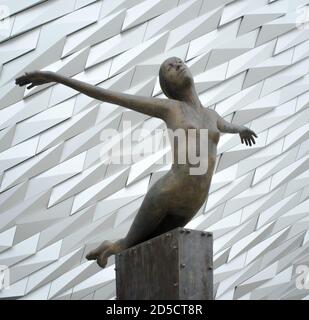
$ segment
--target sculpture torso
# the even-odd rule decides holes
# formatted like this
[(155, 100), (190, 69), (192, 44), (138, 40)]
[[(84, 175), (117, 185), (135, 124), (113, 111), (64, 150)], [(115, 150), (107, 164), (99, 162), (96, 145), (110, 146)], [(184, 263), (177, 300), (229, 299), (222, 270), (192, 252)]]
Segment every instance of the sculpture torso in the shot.
[[(217, 146), (220, 135), (216, 122), (216, 118), (211, 109), (195, 109), (183, 103), (182, 102), (172, 115), (166, 122), (167, 127), (173, 132), (179, 128), (183, 129), (188, 137), (189, 129), (196, 129), (196, 154), (201, 156), (200, 161), (208, 160), (208, 169), (204, 174), (192, 175), (189, 170), (193, 165), (189, 163), (183, 164), (178, 164), (178, 150), (179, 148), (177, 136), (170, 136), (170, 140), (175, 139), (171, 141), (173, 157), (174, 160), (170, 171), (156, 183), (148, 194), (156, 195), (160, 196), (161, 207), (164, 206), (168, 207), (168, 210), (174, 214), (187, 216), (189, 220), (191, 219), (206, 200), (215, 166), (217, 153)], [(208, 129), (208, 153), (206, 153), (207, 160), (200, 150), (201, 147), (207, 150), (207, 145), (200, 145), (199, 134), (199, 129)]]

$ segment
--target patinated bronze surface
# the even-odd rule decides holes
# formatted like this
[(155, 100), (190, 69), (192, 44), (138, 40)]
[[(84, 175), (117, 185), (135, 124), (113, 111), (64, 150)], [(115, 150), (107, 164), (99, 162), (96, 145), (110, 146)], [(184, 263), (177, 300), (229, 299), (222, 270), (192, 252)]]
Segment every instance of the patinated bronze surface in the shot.
[[(29, 84), (28, 89), (35, 86), (51, 82), (61, 83), (98, 100), (115, 104), (161, 119), (165, 122), (168, 129), (173, 130), (181, 127), (186, 133), (190, 129), (208, 129), (208, 169), (205, 174), (195, 175), (190, 174), (191, 163), (179, 164), (177, 160), (178, 152), (177, 143), (171, 142), (174, 146), (173, 151), (173, 163), (168, 173), (154, 183), (145, 196), (141, 206), (126, 236), (114, 242), (105, 241), (87, 255), (87, 259), (96, 260), (101, 267), (105, 267), (109, 256), (177, 227), (183, 227), (190, 221), (200, 208), (207, 198), (215, 166), (217, 151), (217, 146), (220, 136), (220, 132), (240, 134), (241, 142), (249, 146), (253, 145), (257, 136), (253, 131), (246, 127), (230, 123), (224, 120), (216, 111), (202, 106), (195, 88), (193, 77), (189, 69), (180, 58), (172, 57), (165, 60), (161, 65), (159, 74), (160, 84), (163, 91), (169, 99), (165, 99), (132, 95), (105, 89), (49, 71), (37, 71), (26, 73), (16, 79), (16, 85), (23, 86)], [(197, 149), (197, 154), (201, 152)]]

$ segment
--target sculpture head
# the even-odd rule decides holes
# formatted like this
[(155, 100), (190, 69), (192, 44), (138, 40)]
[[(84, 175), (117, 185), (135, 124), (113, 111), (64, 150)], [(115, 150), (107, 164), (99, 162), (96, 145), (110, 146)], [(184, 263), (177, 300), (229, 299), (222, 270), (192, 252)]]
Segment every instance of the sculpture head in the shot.
[(169, 98), (178, 100), (182, 99), (184, 91), (189, 87), (194, 85), (194, 81), (191, 73), (189, 69), (180, 58), (176, 57), (170, 57), (163, 62), (160, 67), (159, 74), (159, 79), (161, 88), (165, 95)]

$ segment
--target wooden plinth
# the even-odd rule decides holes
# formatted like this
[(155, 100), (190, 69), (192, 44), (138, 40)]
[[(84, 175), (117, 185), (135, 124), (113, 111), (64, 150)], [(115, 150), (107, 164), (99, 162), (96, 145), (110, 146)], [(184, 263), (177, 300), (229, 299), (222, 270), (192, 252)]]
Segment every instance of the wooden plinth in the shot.
[(115, 256), (116, 274), (116, 295), (118, 300), (164, 300), (168, 299), (179, 300), (192, 300), (196, 299), (209, 300), (213, 300), (213, 240), (212, 233), (201, 231), (182, 228), (179, 227), (161, 235), (123, 251)]

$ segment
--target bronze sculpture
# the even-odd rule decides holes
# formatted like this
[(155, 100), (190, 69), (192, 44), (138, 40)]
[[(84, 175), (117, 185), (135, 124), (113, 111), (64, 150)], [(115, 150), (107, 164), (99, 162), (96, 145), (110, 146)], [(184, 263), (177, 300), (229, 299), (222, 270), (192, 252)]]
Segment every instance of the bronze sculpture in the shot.
[(258, 136), (247, 127), (230, 123), (224, 120), (216, 111), (202, 106), (195, 88), (193, 77), (189, 69), (180, 58), (172, 57), (165, 60), (160, 66), (159, 77), (162, 90), (169, 99), (154, 98), (127, 94), (105, 89), (49, 71), (37, 71), (26, 73), (16, 79), (16, 84), (22, 86), (29, 84), (28, 89), (38, 85), (53, 82), (57, 82), (70, 87), (93, 98), (125, 107), (163, 120), (169, 129), (174, 130), (181, 127), (186, 132), (190, 129), (208, 129), (208, 169), (205, 174), (197, 175), (189, 175), (190, 164), (178, 164), (177, 160), (178, 150), (177, 145), (173, 151), (173, 163), (170, 170), (166, 174), (153, 184), (145, 196), (141, 206), (126, 236), (114, 242), (105, 241), (85, 257), (89, 260), (96, 260), (103, 269), (106, 265), (108, 257), (132, 246), (175, 228), (185, 226), (195, 215), (207, 198), (215, 166), (217, 151), (217, 146), (220, 136), (220, 132), (233, 133), (239, 133), (242, 142), (250, 146), (255, 143), (254, 137)]

